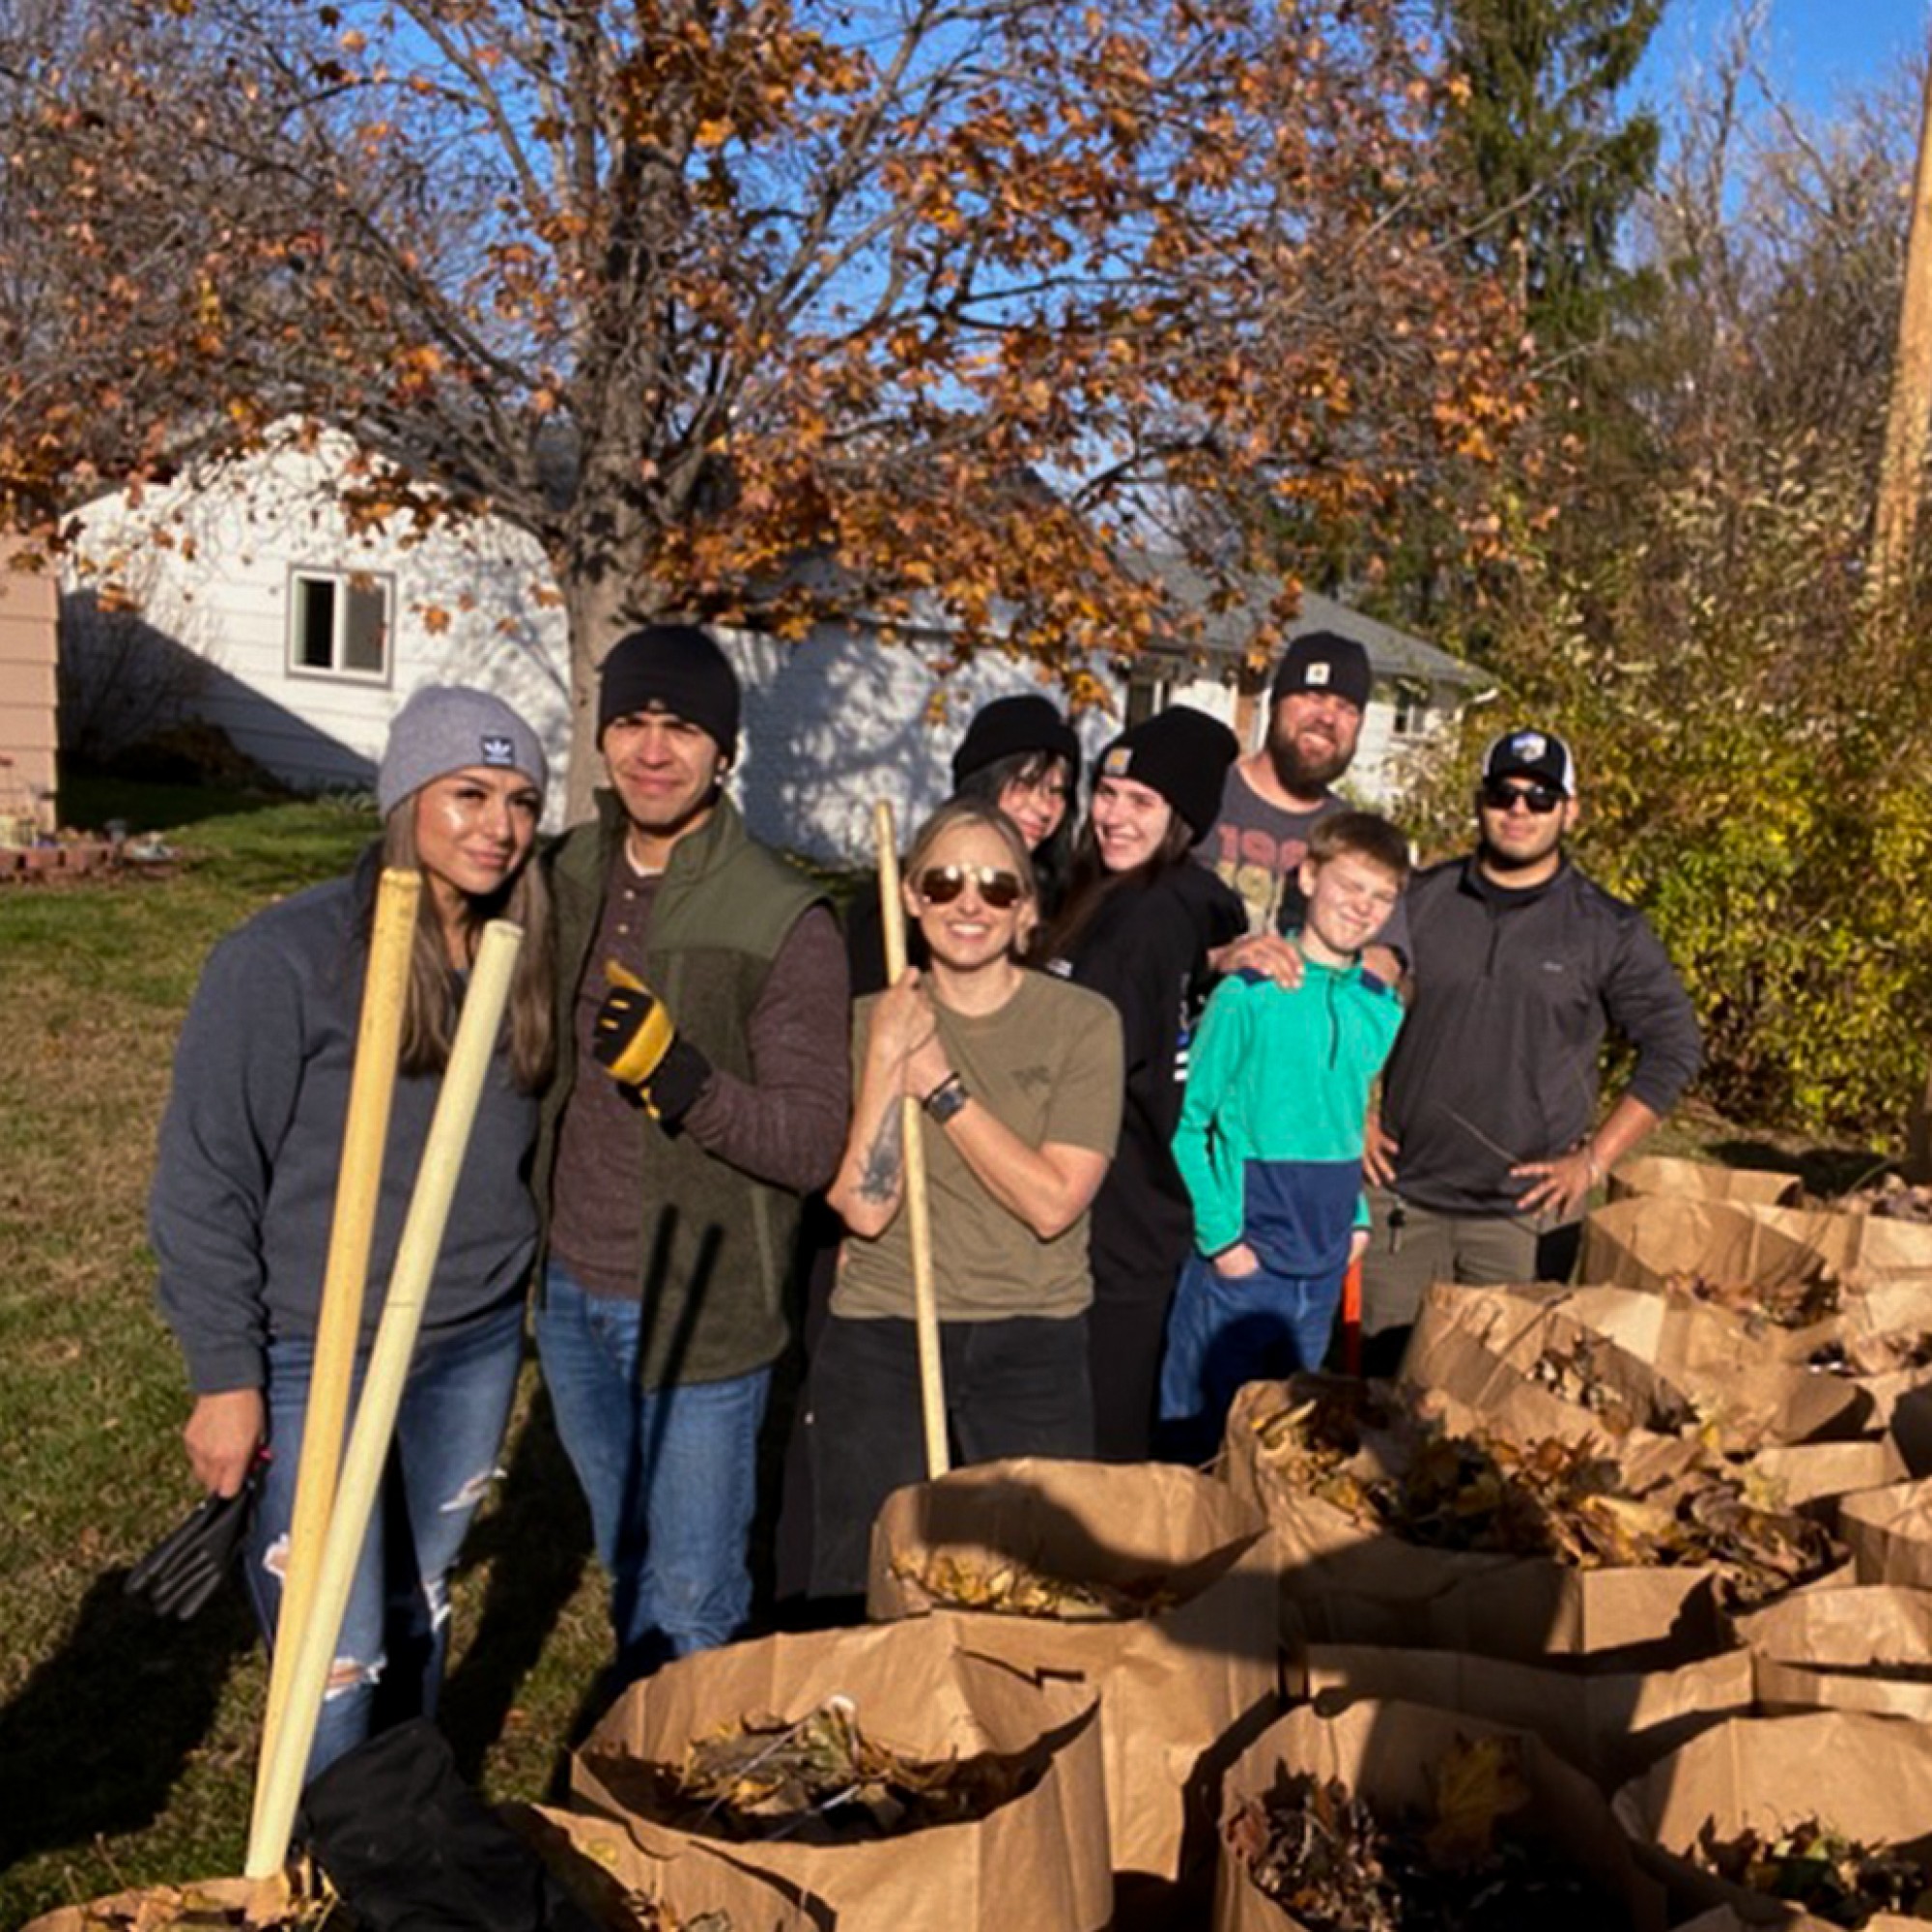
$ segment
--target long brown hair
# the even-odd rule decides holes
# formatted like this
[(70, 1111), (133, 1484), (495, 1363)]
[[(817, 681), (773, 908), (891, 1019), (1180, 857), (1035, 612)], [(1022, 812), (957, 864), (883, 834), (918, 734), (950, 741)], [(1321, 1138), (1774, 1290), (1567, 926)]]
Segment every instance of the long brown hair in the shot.
[(1137, 867), (1122, 872), (1108, 871), (1102, 861), (1090, 810), (1078, 836), (1065, 897), (1055, 921), (1038, 938), (1031, 955), (1040, 963), (1071, 959), (1102, 908), (1116, 893), (1151, 883), (1175, 867), (1188, 861), (1198, 836), (1178, 810), (1172, 810), (1170, 822), (1159, 847)]
[[(507, 1008), (511, 1070), (518, 1088), (529, 1094), (544, 1087), (554, 1065), (554, 936), (550, 891), (533, 850), (503, 891), (489, 898), (467, 901), (469, 929), (477, 937), (486, 922), (498, 916), (516, 922), (524, 931)], [(429, 891), (421, 893), (412, 947), (399, 1061), (404, 1074), (440, 1073), (445, 1068), (455, 1035), (459, 1004), (445, 938)], [(415, 832), (416, 793), (411, 793), (393, 808), (385, 819), (380, 858), (385, 867), (420, 869)]]

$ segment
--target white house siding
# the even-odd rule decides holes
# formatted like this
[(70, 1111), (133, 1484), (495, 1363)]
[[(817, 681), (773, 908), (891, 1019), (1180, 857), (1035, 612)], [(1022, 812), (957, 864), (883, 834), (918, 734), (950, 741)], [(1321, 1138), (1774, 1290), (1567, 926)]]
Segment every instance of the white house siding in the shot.
[[(437, 529), (412, 546), (392, 531), (357, 538), (329, 501), (329, 482), (349, 454), (347, 442), (327, 439), (311, 454), (293, 448), (162, 489), (103, 498), (86, 510), (63, 585), (70, 593), (117, 584), (132, 595), (151, 629), (211, 668), (190, 707), (269, 770), (298, 788), (369, 785), (394, 712), (418, 685), (456, 681), (496, 689), (531, 720), (554, 762), (552, 824), (559, 815), (568, 752), (568, 653), (565, 622), (537, 546), (510, 526), (492, 521)], [(950, 792), (950, 757), (973, 710), (991, 697), (1041, 688), (1029, 666), (991, 651), (943, 680), (935, 670), (948, 639), (883, 644), (868, 627), (823, 627), (798, 646), (742, 634), (722, 639), (746, 686), (741, 753), (731, 785), (756, 837), (824, 861), (869, 861), (874, 800), (889, 799), (903, 836)], [(378, 684), (292, 669), (288, 659), (292, 569), (375, 572), (393, 581), (389, 674)], [(1401, 759), (1391, 753), (1392, 704), (1379, 696), (1369, 709), (1350, 790), (1369, 802), (1382, 802)], [(1234, 687), (1206, 673), (1167, 687), (1163, 701), (1191, 704), (1241, 728)], [(1113, 706), (1077, 721), (1091, 761), (1127, 715), (1125, 680), (1093, 667)], [(1266, 693), (1249, 706), (1248, 750), (1265, 734)], [(1441, 686), (1439, 718), (1451, 715), (1458, 695)], [(429, 611), (447, 612), (447, 628), (432, 629)]]
[[(988, 652), (942, 682), (917, 643), (881, 644), (869, 631), (824, 628), (797, 646), (741, 635), (724, 639), (745, 686), (743, 746), (733, 786), (751, 830), (762, 839), (830, 861), (869, 861), (874, 851), (873, 804), (882, 797), (892, 805), (903, 844), (912, 828), (951, 793), (951, 756), (973, 711), (992, 697), (1043, 690), (1027, 665)], [(1077, 724), (1090, 758), (1118, 728), (1117, 721), (1094, 711)], [(935, 717), (935, 699), (943, 696), (943, 715)]]
[[(547, 574), (535, 544), (506, 525), (491, 522), (434, 529), (419, 544), (406, 545), (394, 532), (357, 538), (329, 500), (327, 485), (345, 451), (326, 444), (313, 455), (293, 449), (143, 494), (137, 503), (119, 494), (88, 507), (63, 586), (71, 594), (119, 586), (156, 633), (202, 658), (212, 671), (190, 706), (266, 768), (300, 789), (369, 784), (394, 711), (419, 684), (462, 681), (495, 689), (526, 714), (561, 768), (568, 724), (567, 657), (562, 614), (544, 601)], [(291, 668), (289, 590), (296, 570), (365, 572), (389, 579), (391, 637), (386, 675), (375, 682)], [(433, 629), (432, 611), (447, 613), (446, 629)]]

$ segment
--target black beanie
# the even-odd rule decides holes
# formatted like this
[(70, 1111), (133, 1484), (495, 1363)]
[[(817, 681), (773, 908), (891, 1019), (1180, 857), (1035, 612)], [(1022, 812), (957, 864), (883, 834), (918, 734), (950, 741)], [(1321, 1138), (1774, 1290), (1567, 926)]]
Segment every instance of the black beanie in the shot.
[(982, 706), (973, 717), (951, 763), (955, 790), (969, 776), (1009, 756), (1046, 753), (1065, 759), (1070, 767), (1069, 782), (1077, 782), (1082, 761), (1080, 741), (1069, 724), (1046, 697), (1028, 694), (998, 698)]
[(613, 645), (599, 668), (597, 744), (612, 719), (659, 708), (700, 727), (716, 741), (727, 763), (735, 757), (740, 710), (740, 681), (721, 649), (704, 632), (691, 625), (654, 625), (630, 633)]
[(1230, 727), (1203, 712), (1176, 705), (1130, 728), (1115, 739), (1102, 753), (1096, 777), (1126, 778), (1158, 791), (1193, 831), (1197, 843), (1217, 819), (1227, 772), (1238, 753), (1238, 742)]
[(1358, 641), (1332, 632), (1317, 631), (1293, 639), (1283, 656), (1272, 680), (1271, 702), (1293, 694), (1309, 691), (1333, 693), (1366, 711), (1374, 679), (1367, 653)]

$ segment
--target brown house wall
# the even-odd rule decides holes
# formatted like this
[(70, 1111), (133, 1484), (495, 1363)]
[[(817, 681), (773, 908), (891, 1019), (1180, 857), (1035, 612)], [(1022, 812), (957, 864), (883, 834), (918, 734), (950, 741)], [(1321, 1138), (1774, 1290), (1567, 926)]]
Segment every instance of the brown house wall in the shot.
[(48, 832), (57, 824), (56, 784), (56, 713), (57, 585), (50, 574), (14, 570), (0, 554), (0, 816), (32, 813)]

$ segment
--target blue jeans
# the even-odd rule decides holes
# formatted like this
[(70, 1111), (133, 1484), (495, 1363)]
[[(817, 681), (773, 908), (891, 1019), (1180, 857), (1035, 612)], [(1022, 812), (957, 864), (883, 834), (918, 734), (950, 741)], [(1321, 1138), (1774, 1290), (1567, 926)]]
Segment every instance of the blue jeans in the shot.
[[(524, 1310), (521, 1299), (450, 1332), (420, 1338), (405, 1382), (387, 1464), (355, 1576), (306, 1771), (308, 1779), (384, 1724), (434, 1712), (448, 1648), (448, 1582), (467, 1532), (497, 1470), (521, 1362)], [(247, 1577), (259, 1623), (272, 1645), (280, 1603), (314, 1351), (312, 1337), (273, 1341), (268, 1350), (268, 1427), (271, 1455), (265, 1468), (250, 1539)], [(354, 1387), (358, 1398), (367, 1358), (357, 1358)]]
[(1326, 1354), (1341, 1295), (1343, 1270), (1313, 1278), (1292, 1277), (1262, 1270), (1236, 1279), (1224, 1278), (1197, 1254), (1184, 1265), (1170, 1315), (1160, 1391), (1161, 1436), (1165, 1453), (1186, 1462), (1205, 1462), (1217, 1451), (1233, 1397), (1246, 1381), (1282, 1378), (1302, 1369), (1320, 1369)]
[(756, 1444), (772, 1379), (769, 1366), (726, 1380), (645, 1388), (638, 1382), (643, 1315), (639, 1301), (592, 1294), (553, 1261), (534, 1325), (539, 1354), (559, 1435), (589, 1506), (596, 1548), (611, 1578), (617, 1679), (627, 1682), (668, 1660), (724, 1643), (743, 1632), (753, 1594), (747, 1549), (756, 1500)]

